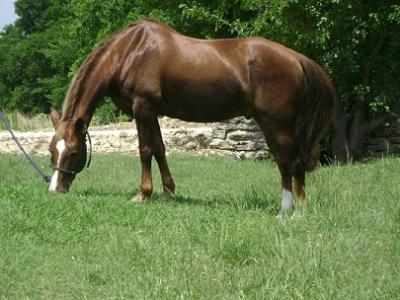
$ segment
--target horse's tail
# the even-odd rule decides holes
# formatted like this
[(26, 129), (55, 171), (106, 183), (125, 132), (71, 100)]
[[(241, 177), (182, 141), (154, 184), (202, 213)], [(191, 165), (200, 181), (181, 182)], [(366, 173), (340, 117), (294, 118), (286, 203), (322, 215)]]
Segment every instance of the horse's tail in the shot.
[(307, 171), (312, 171), (316, 166), (319, 160), (319, 141), (323, 134), (327, 129), (331, 122), (335, 114), (337, 98), (335, 89), (330, 79), (323, 69), (314, 61), (303, 56), (299, 56), (299, 61), (302, 67), (304, 75), (304, 92), (300, 110), (296, 120), (295, 131), (299, 145), (300, 155), (298, 158), (305, 166)]

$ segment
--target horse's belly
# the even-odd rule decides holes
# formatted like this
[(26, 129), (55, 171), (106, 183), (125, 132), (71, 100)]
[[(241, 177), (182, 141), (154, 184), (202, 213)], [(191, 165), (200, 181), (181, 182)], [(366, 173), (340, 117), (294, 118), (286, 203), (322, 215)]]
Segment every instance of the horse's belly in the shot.
[(162, 94), (160, 113), (167, 116), (188, 121), (203, 122), (214, 122), (230, 118), (242, 114), (246, 106), (246, 98), (240, 86), (232, 82), (219, 82), (217, 80), (206, 82), (182, 82), (179, 84), (173, 84), (164, 90)]

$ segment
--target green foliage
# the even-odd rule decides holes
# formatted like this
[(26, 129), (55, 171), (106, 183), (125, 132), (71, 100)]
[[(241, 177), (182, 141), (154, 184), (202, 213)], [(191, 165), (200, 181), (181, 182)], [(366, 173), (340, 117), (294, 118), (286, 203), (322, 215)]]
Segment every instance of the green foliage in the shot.
[(96, 111), (96, 113), (93, 120), (92, 120), (91, 124), (96, 125), (103, 125), (112, 123), (125, 122), (132, 121), (132, 117), (127, 115), (122, 114), (114, 104), (111, 99), (107, 97)]
[[(400, 159), (386, 159), (355, 166), (321, 168), (307, 177), (307, 205), (296, 218), (276, 219), (280, 193), (280, 178), (276, 166), (264, 161), (236, 161), (222, 158), (175, 155), (169, 157), (171, 170), (177, 184), (176, 195), (168, 202), (158, 193), (146, 203), (135, 205), (129, 201), (137, 189), (140, 178), (140, 158), (116, 154), (93, 156), (92, 167), (79, 174), (68, 194), (60, 195), (49, 193), (41, 180), (20, 156), (1, 155), (0, 169), (9, 171), (0, 173), (0, 299), (80, 299), (84, 298), (93, 299), (397, 299), (399, 294), (400, 268), (400, 210), (398, 177), (394, 176), (400, 168)], [(158, 174), (154, 174), (156, 192), (162, 190)], [(41, 157), (37, 160), (44, 165), (48, 165), (49, 157)]]
[(397, 54), (400, 48), (400, 33), (395, 23), (399, 18), (397, 1), (366, 1), (342, 0), (320, 1), (305, 0), (301, 1), (289, 1), (283, 12), (292, 26), (288, 26), (288, 35), (294, 37), (293, 46), (320, 62), (327, 68), (333, 77), (343, 104), (350, 108), (360, 101), (366, 103), (375, 110), (386, 110), (398, 101), (400, 95), (398, 90), (395, 86), (399, 83), (397, 72), (400, 66), (400, 61)]
[(70, 31), (71, 38), (78, 46), (78, 53), (72, 71), (75, 72), (88, 54), (94, 47), (112, 33), (134, 21), (147, 17), (152, 17), (175, 27), (176, 20), (179, 20), (179, 12), (175, 1), (169, 1), (153, 0), (149, 1), (137, 0), (136, 1), (126, 0), (100, 1), (101, 0), (71, 0), (70, 9), (74, 17), (75, 22), (72, 23)]
[(61, 102), (60, 98), (65, 92), (68, 81), (66, 75), (73, 61), (70, 49), (71, 42), (64, 38), (63, 34), (69, 20), (66, 4), (62, 0), (34, 1), (19, 0), (15, 2), (17, 14), (21, 17), (13, 24), (0, 34), (0, 60), (2, 67), (0, 71), (0, 105), (3, 109), (12, 110), (18, 110), (25, 113), (34, 114), (48, 111), (51, 105), (59, 106)]
[(182, 16), (187, 24), (196, 24), (191, 26), (195, 31), (191, 34), (206, 38), (226, 37), (265, 36), (271, 38), (277, 37), (275, 31), (281, 24), (279, 17), (282, 9), (287, 1), (283, 0), (268, 1), (262, 0), (252, 1), (248, 0), (238, 0), (234, 1), (218, 1), (212, 2), (204, 1), (198, 2), (194, 1), (190, 4), (181, 4)]

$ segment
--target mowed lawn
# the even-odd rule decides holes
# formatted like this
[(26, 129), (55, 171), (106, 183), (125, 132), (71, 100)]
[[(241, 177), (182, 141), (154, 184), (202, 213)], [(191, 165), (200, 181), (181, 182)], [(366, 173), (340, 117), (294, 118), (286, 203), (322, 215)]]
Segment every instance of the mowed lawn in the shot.
[[(215, 157), (203, 157), (173, 154), (169, 157), (170, 167), (177, 186), (176, 195), (168, 201), (162, 196), (158, 170), (154, 164), (155, 195), (146, 203), (133, 205), (130, 200), (138, 189), (140, 174), (139, 158), (116, 154), (112, 155), (94, 155), (91, 167), (79, 174), (68, 194), (50, 194), (47, 187), (22, 158), (15, 155), (0, 155), (0, 299), (400, 299), (400, 158), (391, 158), (343, 167), (334, 166), (321, 168), (307, 176), (307, 206), (293, 218), (276, 218), (280, 198), (280, 179), (276, 166), (270, 161), (239, 161)], [(48, 165), (48, 157), (36, 158), (44, 165)]]

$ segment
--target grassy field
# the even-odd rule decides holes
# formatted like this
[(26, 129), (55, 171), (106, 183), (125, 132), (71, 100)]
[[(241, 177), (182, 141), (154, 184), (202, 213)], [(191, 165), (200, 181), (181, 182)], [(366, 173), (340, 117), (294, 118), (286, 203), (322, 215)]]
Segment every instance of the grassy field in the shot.
[[(177, 185), (176, 196), (166, 202), (162, 196), (159, 175), (155, 173), (155, 196), (147, 203), (135, 205), (129, 201), (137, 190), (140, 176), (138, 158), (120, 155), (95, 155), (91, 167), (78, 176), (69, 194), (59, 195), (47, 193), (47, 187), (20, 156), (2, 156), (0, 161), (0, 299), (7, 299), (397, 299), (400, 295), (400, 158), (392, 158), (350, 166), (321, 168), (307, 177), (308, 204), (297, 218), (276, 218), (280, 195), (279, 176), (275, 166), (271, 162), (249, 161), (235, 161), (223, 158), (182, 155), (172, 155), (168, 160)], [(38, 158), (45, 166), (49, 158)]]

